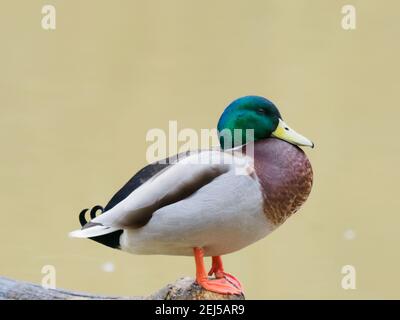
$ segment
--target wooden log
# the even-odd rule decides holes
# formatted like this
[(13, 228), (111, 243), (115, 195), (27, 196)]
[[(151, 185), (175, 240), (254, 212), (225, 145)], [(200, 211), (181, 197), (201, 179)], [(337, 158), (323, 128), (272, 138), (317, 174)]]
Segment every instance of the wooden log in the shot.
[(130, 297), (118, 296), (104, 296), (58, 289), (47, 289), (35, 284), (18, 281), (0, 276), (0, 300), (8, 299), (9, 300), (244, 300), (244, 295), (222, 295), (205, 290), (195, 283), (194, 279), (187, 277), (178, 279), (175, 283), (167, 285), (153, 294), (145, 297), (135, 296)]

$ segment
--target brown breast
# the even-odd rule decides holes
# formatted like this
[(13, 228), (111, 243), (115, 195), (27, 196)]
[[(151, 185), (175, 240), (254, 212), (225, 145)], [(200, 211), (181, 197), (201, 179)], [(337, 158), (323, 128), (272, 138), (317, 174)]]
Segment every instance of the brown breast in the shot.
[(261, 185), (264, 198), (264, 211), (269, 220), (277, 226), (281, 224), (291, 215), (297, 211), (306, 200), (312, 188), (313, 176), (311, 165), (305, 153), (298, 147), (281, 140), (273, 138), (270, 138), (255, 142), (254, 147), (255, 171)]

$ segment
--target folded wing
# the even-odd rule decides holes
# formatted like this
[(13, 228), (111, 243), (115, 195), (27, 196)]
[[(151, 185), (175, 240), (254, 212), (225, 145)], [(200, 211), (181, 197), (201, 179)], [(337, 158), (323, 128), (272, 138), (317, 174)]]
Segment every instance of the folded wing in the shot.
[(161, 208), (170, 204), (178, 202), (188, 197), (204, 186), (210, 183), (217, 177), (231, 170), (246, 166), (248, 161), (245, 157), (224, 152), (216, 151), (203, 151), (187, 157), (174, 164), (167, 167), (148, 180), (119, 202), (110, 209), (87, 224), (80, 230), (74, 231), (70, 235), (74, 237), (92, 237), (112, 232), (119, 229), (130, 228), (139, 228), (144, 226), (151, 218), (154, 212)]

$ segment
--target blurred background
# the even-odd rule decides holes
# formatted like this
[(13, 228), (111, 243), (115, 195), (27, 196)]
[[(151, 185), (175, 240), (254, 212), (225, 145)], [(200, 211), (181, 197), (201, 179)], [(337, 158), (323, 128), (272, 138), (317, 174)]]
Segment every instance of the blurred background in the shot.
[[(67, 238), (67, 233), (79, 227), (78, 214), (82, 208), (105, 203), (138, 170), (146, 164), (146, 132), (153, 128), (168, 129), (168, 120), (177, 120), (179, 128), (214, 128), (225, 106), (239, 96), (253, 94), (265, 96), (275, 102), (289, 125), (315, 142), (316, 148), (306, 150), (314, 169), (315, 183), (309, 200), (296, 215), (265, 239), (224, 259), (226, 268), (243, 282), (248, 299), (298, 298), (347, 299), (380, 298), (400, 298), (399, 208), (400, 148), (398, 141), (400, 26), (398, 1), (351, 0), (357, 11), (357, 28), (346, 32), (341, 25), (341, 8), (350, 1), (288, 0), (222, 0), (70, 1), (2, 0), (0, 6), (0, 200), (1, 204), (0, 245), (0, 275), (41, 284), (43, 265), (54, 265), (57, 272), (57, 287), (95, 293), (119, 295), (147, 295), (184, 275), (194, 276), (194, 263), (192, 258), (167, 256), (137, 256), (110, 249), (92, 241)], [(41, 28), (41, 9), (44, 4), (53, 4), (57, 11), (56, 30), (46, 31)], [(341, 269), (345, 265), (354, 265), (356, 272), (356, 290), (343, 290)]]

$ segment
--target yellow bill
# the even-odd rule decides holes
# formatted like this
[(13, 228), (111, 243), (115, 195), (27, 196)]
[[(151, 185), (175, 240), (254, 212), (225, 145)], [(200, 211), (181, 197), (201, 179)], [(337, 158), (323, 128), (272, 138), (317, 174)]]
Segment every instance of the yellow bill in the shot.
[(301, 146), (308, 146), (312, 148), (314, 147), (314, 143), (294, 130), (289, 127), (283, 120), (279, 119), (279, 123), (276, 129), (272, 134), (272, 136), (296, 145)]

